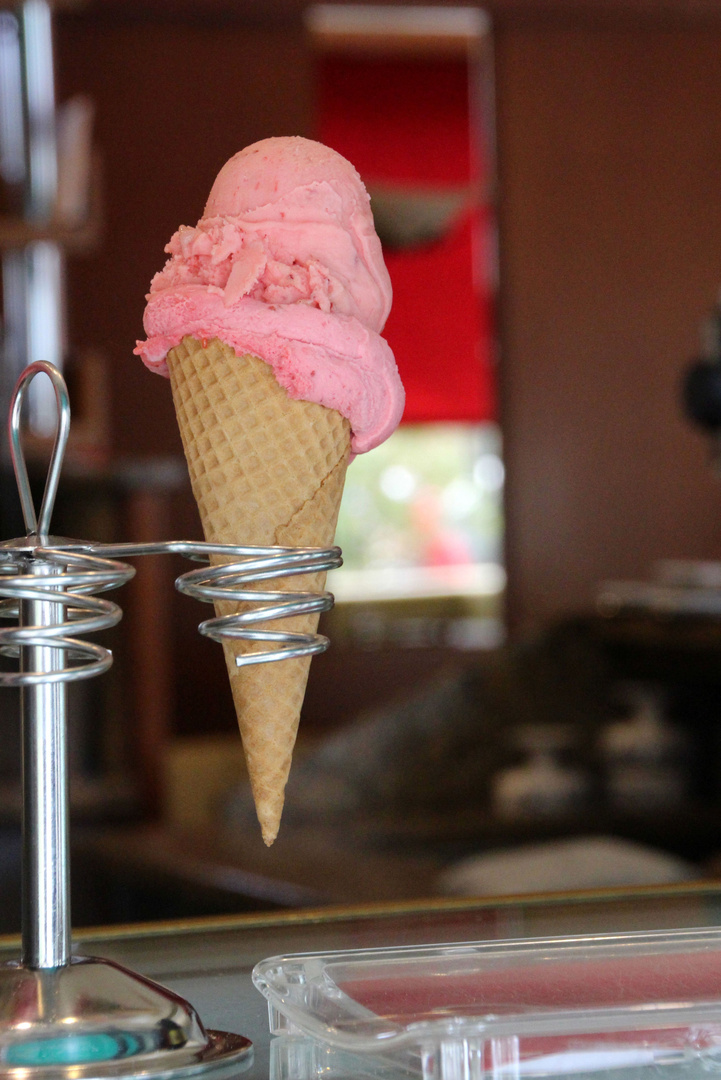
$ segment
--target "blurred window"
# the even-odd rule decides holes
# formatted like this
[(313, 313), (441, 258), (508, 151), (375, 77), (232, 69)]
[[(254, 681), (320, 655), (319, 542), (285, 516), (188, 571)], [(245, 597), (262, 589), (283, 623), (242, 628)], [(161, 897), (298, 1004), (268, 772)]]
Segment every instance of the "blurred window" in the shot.
[(358, 456), (349, 467), (337, 532), (337, 541), (344, 551), (344, 567), (332, 575), (332, 586), (338, 600), (396, 599), (405, 596), (476, 595), (499, 601), (504, 582), (502, 566), (502, 497), (504, 473), (499, 428), (491, 422), (478, 424), (434, 423), (402, 426), (391, 438), (371, 453)]
[(502, 496), (504, 475), (499, 427), (496, 422), (495, 347), (496, 238), (495, 234), (492, 73), (489, 18), (477, 7), (444, 5), (415, 7), (403, 4), (320, 4), (307, 8), (306, 21), (315, 56), (317, 137), (353, 162), (367, 186), (395, 297), (385, 331), (407, 391), (404, 424), (385, 444), (356, 459), (349, 467), (337, 534), (346, 564), (328, 582), (340, 603), (337, 617), (353, 638), (369, 645), (484, 647), (502, 635), (500, 616), (504, 580), (502, 561)]

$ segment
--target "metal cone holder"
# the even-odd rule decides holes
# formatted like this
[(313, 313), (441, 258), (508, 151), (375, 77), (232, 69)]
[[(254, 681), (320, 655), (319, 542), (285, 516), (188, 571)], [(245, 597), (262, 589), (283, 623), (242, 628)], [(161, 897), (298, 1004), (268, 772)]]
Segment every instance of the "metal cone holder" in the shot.
[[(174, 993), (108, 960), (72, 954), (69, 894), (69, 831), (66, 729), (66, 683), (101, 675), (113, 663), (110, 651), (79, 637), (117, 624), (123, 614), (117, 604), (94, 595), (122, 585), (134, 575), (134, 569), (118, 559), (152, 554), (177, 553), (205, 563), (212, 554), (234, 561), (185, 573), (175, 583), (180, 591), (203, 601), (230, 600), (246, 602), (242, 613), (201, 623), (200, 632), (218, 641), (236, 638), (265, 645), (240, 657), (238, 664), (261, 663), (322, 652), (329, 644), (324, 637), (250, 628), (255, 622), (330, 609), (332, 595), (248, 590), (248, 583), (330, 569), (341, 565), (340, 550), (235, 547), (188, 542), (107, 545), (50, 537), (49, 526), (70, 425), (69, 396), (62, 376), (54, 366), (40, 361), (25, 369), (13, 393), (9, 423), (11, 453), (28, 536), (0, 545), (0, 614), (18, 624), (0, 630), (0, 654), (19, 657), (19, 670), (0, 673), (0, 685), (20, 687), (23, 749), (23, 876), (21, 960), (0, 965), (0, 1077), (18, 1079), (89, 1080), (120, 1076), (181, 1077), (212, 1071), (232, 1074), (251, 1064), (252, 1046), (243, 1036), (205, 1029), (192, 1006)], [(36, 515), (20, 439), (20, 411), (28, 384), (41, 371), (52, 380), (58, 408), (58, 425), (40, 512)]]

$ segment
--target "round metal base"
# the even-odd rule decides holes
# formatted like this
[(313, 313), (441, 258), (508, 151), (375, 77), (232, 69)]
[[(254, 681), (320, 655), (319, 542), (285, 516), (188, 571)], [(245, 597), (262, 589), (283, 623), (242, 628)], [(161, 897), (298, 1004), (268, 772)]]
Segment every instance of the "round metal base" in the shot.
[(112, 1077), (180, 1078), (206, 1072), (237, 1074), (252, 1063), (252, 1043), (243, 1036), (205, 1029), (192, 1006), (173, 992), (108, 960), (91, 957), (73, 957), (66, 966), (46, 969), (30, 969), (16, 962), (0, 965), (0, 1078), (59, 1080), (101, 1080)]

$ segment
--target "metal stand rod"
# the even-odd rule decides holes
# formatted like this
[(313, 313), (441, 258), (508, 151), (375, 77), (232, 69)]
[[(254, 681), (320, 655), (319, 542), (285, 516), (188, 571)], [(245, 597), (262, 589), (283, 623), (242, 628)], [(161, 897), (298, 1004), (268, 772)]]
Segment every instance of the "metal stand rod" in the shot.
[[(49, 526), (69, 426), (70, 412), (65, 383), (57, 369), (43, 361), (30, 365), (19, 379), (11, 404), (9, 431), (11, 452), (26, 529), (26, 538), (0, 545), (0, 616), (17, 617), (19, 625), (0, 629), (0, 655), (20, 655), (20, 671), (0, 671), (0, 686), (20, 686), (23, 754), (23, 845), (22, 962), (0, 964), (0, 1080), (106, 1080), (141, 1077), (152, 1080), (190, 1080), (212, 1071), (233, 1077), (252, 1061), (252, 1044), (245, 1036), (205, 1029), (193, 1007), (176, 994), (106, 959), (71, 954), (66, 682), (90, 678), (107, 670), (113, 660), (108, 648), (84, 641), (82, 635), (117, 625), (122, 613), (118, 605), (94, 595), (127, 582), (135, 573), (129, 565), (93, 554), (93, 546), (50, 537)], [(55, 393), (57, 422), (56, 437), (40, 512), (36, 513), (20, 439), (20, 411), (27, 384), (41, 371), (50, 378)], [(254, 560), (253, 579), (268, 577), (267, 552)], [(193, 588), (204, 599), (204, 590), (194, 571)], [(234, 581), (233, 566), (219, 568)], [(169, 552), (173, 545), (160, 545), (152, 551)], [(298, 553), (282, 551), (285, 570), (288, 556)], [(241, 578), (248, 567), (234, 567)], [(304, 642), (317, 651), (317, 641)], [(295, 558), (288, 572), (297, 572)], [(299, 595), (289, 594), (295, 605)]]
[[(68, 779), (66, 733), (67, 696), (65, 683), (46, 683), (21, 687), (22, 742), (23, 746), (23, 841), (22, 922), (23, 964), (32, 969), (55, 968), (68, 963), (71, 951), (71, 926), (69, 892), (69, 870)], [(65, 667), (65, 653), (44, 645), (27, 644), (21, 648), (21, 670), (52, 673)], [(20, 621), (22, 626), (45, 627), (58, 624), (64, 617), (63, 606), (44, 600), (22, 600), (20, 607)], [(30, 573), (36, 576), (54, 572), (51, 564), (36, 561), (30, 564)]]
[(27, 160), (26, 195), (26, 211), (33, 220), (48, 221), (55, 210), (58, 177), (52, 25), (51, 9), (46, 0), (24, 0), (20, 9), (21, 55), (26, 123), (26, 156)]
[[(25, 217), (36, 223), (48, 223), (56, 211), (58, 188), (57, 135), (51, 3), (46, 0), (23, 0), (19, 12), (22, 77), (25, 118), (26, 175), (25, 180)], [(64, 255), (59, 244), (48, 239), (26, 245), (23, 252), (24, 269), (23, 300), (25, 353), (30, 361), (41, 360), (62, 366), (65, 349)], [(30, 393), (29, 424), (34, 433), (47, 436), (55, 430), (56, 412), (52, 392), (44, 380), (35, 385)]]

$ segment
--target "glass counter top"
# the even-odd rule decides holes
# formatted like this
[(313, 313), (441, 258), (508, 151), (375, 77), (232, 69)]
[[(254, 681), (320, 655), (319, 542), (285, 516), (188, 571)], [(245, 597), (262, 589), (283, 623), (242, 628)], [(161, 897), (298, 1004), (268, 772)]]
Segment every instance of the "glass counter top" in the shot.
[[(501, 939), (714, 926), (721, 924), (721, 885), (706, 884), (494, 899), (427, 902), (295, 910), (290, 912), (102, 928), (75, 934), (75, 952), (110, 958), (160, 982), (182, 995), (196, 1007), (205, 1025), (246, 1035), (255, 1045), (254, 1063), (245, 1075), (251, 1080), (268, 1080), (270, 1048), (267, 1004), (251, 983), (251, 971), (259, 960), (278, 954)], [(19, 939), (1, 938), (1, 960), (19, 956)]]

